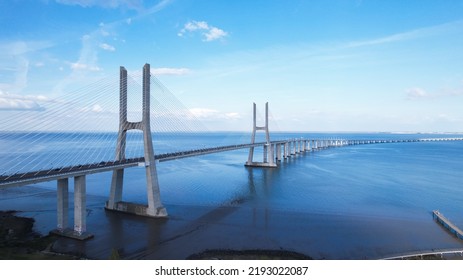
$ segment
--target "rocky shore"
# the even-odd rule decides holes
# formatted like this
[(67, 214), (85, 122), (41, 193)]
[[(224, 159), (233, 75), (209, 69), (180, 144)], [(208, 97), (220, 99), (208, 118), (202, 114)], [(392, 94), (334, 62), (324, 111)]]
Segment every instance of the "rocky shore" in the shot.
[(64, 259), (77, 259), (72, 256), (53, 253), (51, 250), (53, 243), (56, 240), (54, 236), (43, 236), (33, 231), (34, 219), (25, 217), (18, 216), (19, 213), (15, 211), (0, 211), (0, 259), (11, 260), (22, 260), (49, 259), (53, 260)]

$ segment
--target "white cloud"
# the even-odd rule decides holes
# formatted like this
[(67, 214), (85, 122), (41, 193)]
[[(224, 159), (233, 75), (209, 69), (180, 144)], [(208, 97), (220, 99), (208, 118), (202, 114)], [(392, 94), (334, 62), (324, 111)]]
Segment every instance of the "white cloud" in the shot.
[(457, 88), (453, 89), (441, 90), (437, 92), (433, 93), (429, 93), (423, 89), (421, 88), (416, 87), (414, 88), (409, 89), (406, 91), (407, 97), (407, 99), (412, 99), (410, 100), (419, 99), (430, 98), (434, 99), (437, 98), (454, 97), (463, 95), (463, 90)]
[(408, 89), (406, 92), (408, 100), (409, 99), (416, 99), (425, 98), (430, 96), (426, 91), (420, 88), (416, 87), (414, 88)]
[(421, 28), (405, 32), (398, 33), (380, 38), (369, 40), (353, 42), (347, 44), (347, 47), (358, 47), (383, 44), (403, 41), (416, 39), (425, 37), (434, 36), (439, 34), (455, 32), (459, 32), (463, 26), (463, 20), (458, 21), (446, 23), (439, 25), (428, 27)]
[(97, 113), (99, 113), (103, 111), (103, 108), (98, 104), (96, 104), (92, 106), (91, 111)]
[(115, 47), (105, 43), (103, 43), (99, 45), (100, 48), (104, 50), (110, 51), (114, 51), (116, 50)]
[(46, 109), (40, 105), (38, 101), (49, 101), (48, 97), (42, 96), (24, 96), (13, 94), (5, 93), (0, 90), (0, 110), (17, 110), (24, 111), (24, 110), (31, 111), (42, 111)]
[(208, 24), (206, 22), (202, 21), (198, 22), (199, 21), (193, 21), (186, 23), (183, 30), (186, 31), (206, 30), (210, 29), (209, 28)]
[(111, 35), (109, 32), (103, 29), (100, 30), (102, 36), (107, 37)]
[(52, 46), (52, 44), (45, 41), (8, 41), (4, 42), (0, 42), (0, 89), (10, 92), (14, 92), (18, 93), (28, 86), (28, 76), (31, 66), (41, 67), (40, 63), (34, 65), (30, 63), (30, 57), (39, 52)]
[(234, 112), (228, 113), (223, 113), (219, 111), (214, 109), (204, 108), (191, 108), (193, 109), (189, 109), (190, 113), (195, 117), (198, 119), (209, 120), (215, 120), (222, 119), (233, 120), (240, 119), (243, 117), (238, 113)]
[(223, 37), (227, 36), (227, 33), (224, 31), (215, 27), (214, 27), (209, 30), (210, 31), (204, 34), (206, 37), (206, 41), (211, 41), (219, 39)]
[(113, 9), (121, 7), (126, 7), (130, 9), (141, 10), (143, 7), (143, 1), (141, 0), (103, 0), (105, 1), (99, 0), (56, 0), (57, 3), (68, 5), (77, 5), (85, 8), (88, 7), (99, 6), (105, 8), (111, 8)]
[(155, 68), (150, 71), (155, 75), (185, 75), (189, 73), (190, 71), (189, 69), (185, 68)]
[(239, 113), (233, 112), (231, 113), (226, 113), (225, 116), (226, 119), (241, 119), (242, 117)]
[(86, 64), (75, 62), (77, 63), (70, 63), (71, 70), (93, 71), (91, 72), (101, 71), (101, 68), (97, 67), (98, 66), (93, 66)]
[(95, 104), (92, 106), (84, 107), (77, 110), (80, 112), (81, 112), (88, 113), (86, 112), (98, 113), (105, 112), (105, 110), (99, 104)]
[[(58, 94), (62, 92), (67, 87), (78, 82), (85, 81), (95, 78), (94, 72), (105, 70), (98, 66), (98, 56), (101, 50), (100, 44), (103, 40), (103, 38), (117, 33), (117, 28), (128, 23), (126, 18), (110, 22), (102, 23), (94, 30), (83, 36), (79, 57), (76, 61), (68, 62), (72, 71), (68, 76), (55, 85), (52, 92)], [(169, 0), (162, 0), (150, 7), (144, 8), (141, 0), (110, 0), (106, 1), (88, 0), (56, 0), (63, 4), (78, 5), (85, 7), (97, 6), (109, 8), (114, 7), (134, 7), (139, 6), (138, 15), (131, 17), (132, 21), (147, 17), (160, 11), (173, 1)], [(125, 42), (125, 40), (120, 41)]]
[(210, 26), (207, 22), (203, 21), (190, 21), (184, 25), (184, 27), (178, 34), (178, 36), (183, 37), (186, 33), (190, 33), (199, 32), (204, 37), (204, 41), (212, 41), (220, 39), (225, 37), (229, 34), (223, 30), (213, 26)]
[(195, 117), (200, 118), (209, 118), (213, 116), (215, 116), (219, 113), (217, 110), (205, 108), (192, 108), (189, 110)]

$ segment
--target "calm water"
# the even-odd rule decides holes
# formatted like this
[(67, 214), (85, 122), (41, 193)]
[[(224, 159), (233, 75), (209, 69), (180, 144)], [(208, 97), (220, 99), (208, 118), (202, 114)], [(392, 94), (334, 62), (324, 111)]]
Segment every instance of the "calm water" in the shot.
[[(438, 209), (458, 225), (463, 226), (463, 141), (431, 142), (362, 145), (329, 149), (301, 155), (282, 162), (277, 169), (249, 168), (243, 167), (249, 153), (247, 149), (164, 162), (157, 165), (163, 203), (167, 205), (221, 206), (234, 205), (241, 208), (270, 208), (283, 213), (330, 214), (360, 217), (389, 218), (408, 220), (419, 220), (430, 219), (430, 211)], [(206, 147), (249, 142), (250, 134), (228, 133), (206, 133), (208, 134), (184, 135), (174, 140), (156, 140), (154, 150), (162, 152), (171, 150), (177, 147)], [(454, 135), (390, 134), (327, 134), (279, 133), (271, 135), (272, 139), (295, 138), (303, 137), (311, 138), (334, 137), (348, 139), (401, 139), (437, 137), (450, 137)], [(143, 168), (131, 168), (126, 171), (125, 179), (124, 200), (144, 203), (146, 199), (145, 188), (145, 176)], [(111, 173), (103, 173), (88, 176), (87, 193), (104, 197), (108, 197)], [(113, 149), (108, 139), (108, 143), (95, 143), (95, 147), (85, 147), (89, 149), (108, 149), (112, 157)], [(59, 146), (68, 149), (78, 149), (77, 145), (69, 144), (65, 140), (59, 141)], [(55, 181), (36, 185), (45, 189), (56, 189)], [(40, 145), (44, 154), (54, 151), (56, 145)], [(262, 157), (258, 150), (255, 156), (256, 160)], [(3, 150), (2, 157), (7, 158), (8, 154)], [(169, 139), (176, 138), (170, 134)]]
[[(352, 146), (325, 150), (294, 157), (281, 163), (278, 169), (245, 168), (243, 164), (247, 158), (248, 150), (239, 150), (161, 163), (157, 165), (163, 201), (168, 204), (193, 205), (225, 205), (244, 200), (243, 207), (270, 204), (274, 208), (313, 213), (345, 213), (359, 215), (406, 216), (438, 209), (454, 219), (463, 221), (463, 141), (447, 142), (398, 143)], [(103, 137), (97, 134), (88, 134), (77, 140), (69, 135), (58, 137), (50, 133), (21, 151), (15, 151), (10, 148), (1, 147), (3, 164), (21, 152), (22, 156), (36, 153), (42, 158), (50, 157), (50, 163), (59, 151), (63, 151), (84, 162), (94, 154), (112, 159), (114, 151), (114, 134)], [(249, 134), (231, 133), (206, 133), (202, 134), (170, 135), (164, 134), (155, 141), (155, 150), (159, 153), (183, 149), (224, 145), (249, 142)], [(388, 139), (400, 139), (436, 137), (452, 137), (452, 135), (392, 134), (330, 134), (274, 133), (271, 139), (301, 138)], [(142, 201), (145, 197), (144, 168), (127, 169), (124, 198), (128, 200)], [(109, 191), (110, 173), (104, 173), (89, 176), (88, 189), (89, 194), (107, 196)], [(127, 145), (134, 155), (141, 154), (141, 139), (133, 140)], [(39, 186), (55, 188), (55, 182), (39, 184)], [(255, 158), (261, 160), (261, 151), (257, 148)], [(3, 146), (11, 144), (3, 140)]]

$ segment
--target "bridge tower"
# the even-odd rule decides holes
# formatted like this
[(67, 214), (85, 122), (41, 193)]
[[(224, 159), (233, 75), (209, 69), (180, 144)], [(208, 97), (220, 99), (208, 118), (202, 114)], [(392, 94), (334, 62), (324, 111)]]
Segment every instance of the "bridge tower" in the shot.
[(120, 109), (119, 130), (115, 157), (116, 161), (125, 159), (126, 135), (128, 130), (140, 130), (143, 132), (144, 150), (144, 166), (146, 173), (146, 184), (148, 205), (144, 205), (126, 202), (122, 201), (122, 197), (124, 170), (123, 168), (119, 169), (113, 171), (109, 199), (106, 203), (105, 209), (130, 213), (138, 215), (156, 217), (167, 217), (167, 212), (160, 199), (160, 192), (152, 141), (152, 136), (150, 128), (150, 64), (145, 64), (143, 68), (143, 91), (142, 120), (139, 122), (129, 122), (127, 119), (127, 71), (124, 67), (120, 67)]
[(271, 144), (270, 139), (268, 121), (268, 101), (265, 106), (265, 126), (257, 126), (256, 115), (256, 105), (257, 104), (253, 103), (253, 129), (251, 141), (251, 145), (255, 143), (256, 131), (264, 131), (266, 135), (266, 142), (263, 147), (263, 162), (253, 162), (254, 150), (255, 147), (250, 147), (249, 153), (248, 160), (244, 166), (257, 167), (277, 167), (274, 156), (274, 145)]

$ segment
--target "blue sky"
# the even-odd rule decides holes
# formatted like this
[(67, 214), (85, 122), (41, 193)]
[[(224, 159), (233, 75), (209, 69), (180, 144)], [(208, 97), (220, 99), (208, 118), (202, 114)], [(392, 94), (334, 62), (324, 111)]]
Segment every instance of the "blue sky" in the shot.
[[(121, 64), (131, 71), (140, 70), (144, 63), (149, 63), (160, 81), (211, 130), (250, 130), (252, 102), (256, 102), (262, 113), (265, 101), (269, 103), (275, 129), (289, 131), (392, 131), (463, 132), (463, 1), (443, 1), (433, 0), (399, 1), (335, 0), (331, 1), (261, 0), (250, 1), (200, 0), (168, 0), (160, 1), (126, 0), (18, 0), (0, 2), (0, 112), (4, 115), (15, 111), (42, 108), (66, 93), (107, 76), (117, 76)], [(88, 105), (103, 112), (105, 101)]]

